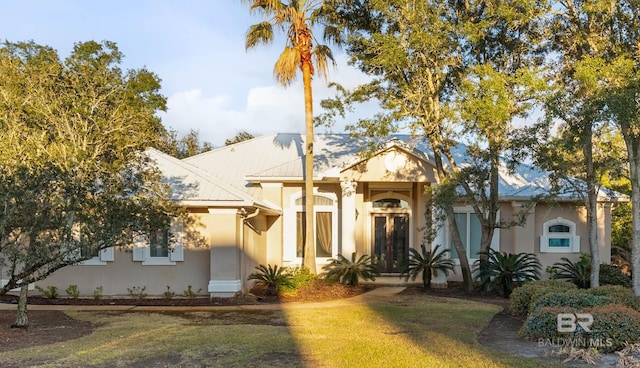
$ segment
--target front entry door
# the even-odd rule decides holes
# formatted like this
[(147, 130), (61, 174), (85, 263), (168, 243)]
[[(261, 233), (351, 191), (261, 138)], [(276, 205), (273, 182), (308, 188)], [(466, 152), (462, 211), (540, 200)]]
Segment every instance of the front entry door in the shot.
[(380, 267), (381, 272), (386, 273), (401, 272), (404, 264), (408, 260), (409, 242), (409, 218), (408, 214), (373, 214), (374, 230), (374, 237), (373, 252), (377, 257)]

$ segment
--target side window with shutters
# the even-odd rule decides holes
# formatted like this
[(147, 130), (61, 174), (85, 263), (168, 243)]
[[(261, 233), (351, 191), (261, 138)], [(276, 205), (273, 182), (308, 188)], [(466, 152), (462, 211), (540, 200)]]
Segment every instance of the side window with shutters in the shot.
[(142, 265), (174, 265), (178, 262), (184, 261), (183, 226), (182, 221), (177, 219), (172, 219), (170, 228), (161, 229), (157, 229), (147, 234), (138, 236), (134, 239), (133, 250), (133, 261), (142, 262)]

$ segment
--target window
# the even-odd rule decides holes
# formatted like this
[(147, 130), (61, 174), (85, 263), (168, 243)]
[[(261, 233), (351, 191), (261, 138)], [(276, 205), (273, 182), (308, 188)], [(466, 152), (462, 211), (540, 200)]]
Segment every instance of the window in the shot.
[(580, 251), (580, 237), (575, 235), (576, 229), (575, 223), (571, 221), (558, 217), (558, 218), (547, 221), (543, 224), (543, 234), (540, 238), (540, 252), (551, 253), (576, 253)]
[[(479, 258), (479, 255), (481, 243), (482, 229), (480, 221), (475, 213), (472, 209), (457, 209), (455, 213), (455, 221), (463, 244), (466, 250), (466, 255), (469, 260), (474, 260)], [(495, 250), (499, 250), (500, 229), (496, 227), (490, 247)], [(448, 231), (447, 231), (449, 250), (450, 248), (450, 259), (459, 260), (459, 256), (456, 251)]]
[(156, 230), (152, 232), (149, 237), (149, 243), (150, 257), (169, 257), (169, 238), (170, 230), (171, 229), (167, 228), (162, 230)]
[(106, 262), (114, 261), (114, 250), (112, 247), (100, 250), (98, 250), (98, 246), (90, 240), (85, 231), (81, 230), (81, 224), (75, 224), (72, 229), (72, 236), (76, 243), (76, 247), (68, 257), (73, 258), (76, 254), (80, 258), (85, 260), (78, 263), (78, 265), (90, 266), (91, 265), (106, 265)]
[[(315, 226), (314, 230), (316, 234), (316, 257), (327, 258), (332, 257), (332, 212), (321, 212), (315, 211)], [(306, 219), (305, 212), (296, 212), (296, 257), (303, 257), (303, 252), (305, 243), (306, 225)]]
[(184, 255), (182, 233), (182, 222), (178, 220), (172, 220), (170, 228), (154, 230), (149, 234), (145, 236), (140, 236), (136, 239), (133, 250), (133, 261), (142, 261), (142, 265), (175, 265), (177, 261), (184, 261)]
[[(332, 193), (314, 194), (314, 217), (315, 221), (314, 226), (316, 249), (316, 258), (323, 262), (337, 255), (337, 206), (335, 194)], [(301, 261), (305, 242), (306, 222), (306, 218), (304, 208), (306, 197), (299, 196), (293, 199), (291, 208), (285, 211), (285, 240), (283, 260), (288, 261)]]

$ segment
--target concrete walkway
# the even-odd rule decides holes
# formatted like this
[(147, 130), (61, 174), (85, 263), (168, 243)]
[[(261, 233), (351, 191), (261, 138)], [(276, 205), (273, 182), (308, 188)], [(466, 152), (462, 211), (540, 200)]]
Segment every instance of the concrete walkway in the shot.
[[(390, 287), (380, 287), (354, 297), (322, 302), (296, 302), (265, 304), (222, 306), (144, 306), (122, 305), (37, 305), (28, 304), (27, 309), (31, 310), (72, 311), (204, 311), (227, 310), (275, 310), (316, 308), (321, 307), (326, 308), (365, 303), (378, 300), (383, 300), (393, 296), (403, 291), (405, 287)], [(5, 310), (13, 311), (17, 310), (17, 304), (0, 303), (0, 311)]]

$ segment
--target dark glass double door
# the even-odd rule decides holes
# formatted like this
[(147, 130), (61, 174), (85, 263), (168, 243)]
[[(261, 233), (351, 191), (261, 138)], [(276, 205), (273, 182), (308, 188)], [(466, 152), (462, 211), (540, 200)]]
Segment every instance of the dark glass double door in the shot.
[(374, 239), (373, 252), (378, 260), (380, 268), (380, 272), (387, 273), (401, 272), (403, 266), (408, 259), (409, 245), (409, 214), (390, 214), (373, 214), (373, 221)]

